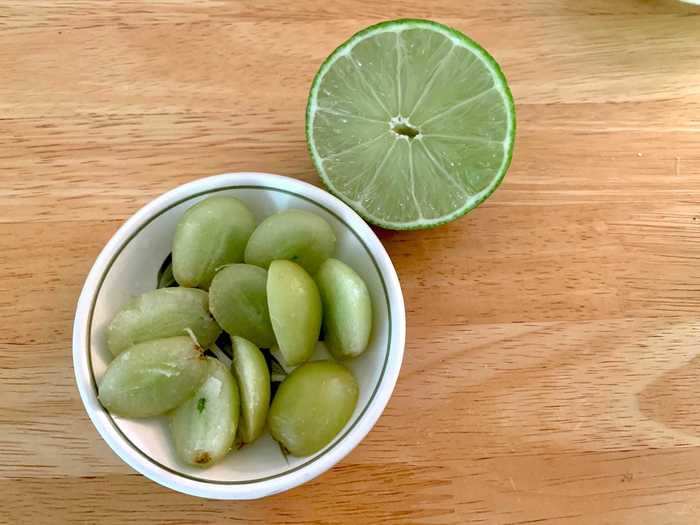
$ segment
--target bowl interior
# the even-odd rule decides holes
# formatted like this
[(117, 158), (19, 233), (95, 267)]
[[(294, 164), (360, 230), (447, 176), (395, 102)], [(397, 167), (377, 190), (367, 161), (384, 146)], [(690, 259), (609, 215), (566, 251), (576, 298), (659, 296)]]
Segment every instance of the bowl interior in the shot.
[(358, 358), (344, 362), (353, 372), (359, 384), (360, 394), (354, 414), (342, 432), (324, 449), (313, 456), (304, 458), (285, 457), (267, 432), (254, 443), (231, 453), (221, 462), (204, 470), (181, 463), (174, 453), (166, 417), (138, 420), (132, 420), (110, 415), (99, 407), (117, 432), (150, 463), (191, 480), (233, 483), (249, 483), (273, 478), (294, 471), (326, 454), (355, 426), (377, 392), (387, 368), (391, 335), (391, 318), (386, 286), (374, 257), (357, 232), (334, 212), (298, 193), (273, 187), (245, 185), (211, 189), (183, 199), (148, 218), (117, 250), (101, 277), (101, 281), (90, 308), (88, 332), (88, 361), (95, 389), (112, 357), (106, 346), (106, 327), (119, 309), (133, 296), (155, 288), (157, 272), (163, 260), (170, 252), (176, 224), (184, 212), (197, 202), (211, 195), (229, 195), (237, 197), (249, 207), (259, 221), (275, 212), (290, 208), (304, 209), (318, 214), (325, 218), (334, 229), (338, 240), (336, 257), (347, 263), (363, 277), (370, 291), (373, 307), (373, 332), (368, 350)]

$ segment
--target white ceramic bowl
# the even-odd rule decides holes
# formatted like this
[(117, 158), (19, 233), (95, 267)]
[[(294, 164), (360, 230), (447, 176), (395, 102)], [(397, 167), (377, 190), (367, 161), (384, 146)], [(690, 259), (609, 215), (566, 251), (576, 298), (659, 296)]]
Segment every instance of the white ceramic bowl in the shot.
[[(405, 312), (399, 281), (387, 253), (373, 231), (352, 209), (330, 194), (312, 185), (286, 177), (257, 173), (234, 173), (205, 178), (181, 186), (155, 199), (132, 216), (115, 234), (100, 253), (85, 282), (78, 304), (74, 323), (73, 358), (77, 383), (86, 411), (100, 434), (117, 455), (138, 472), (171, 489), (197, 496), (222, 499), (247, 499), (263, 497), (295, 487), (323, 473), (347, 455), (369, 432), (381, 414), (393, 391), (402, 361), (405, 338)], [(157, 271), (170, 250), (177, 221), (189, 207), (209, 195), (233, 195), (247, 204), (259, 220), (279, 210), (299, 208), (315, 212), (329, 221), (338, 237), (337, 257), (352, 266), (366, 280), (374, 306), (373, 333), (368, 350), (360, 357), (347, 362), (359, 382), (360, 394), (355, 412), (346, 426), (330, 444), (313, 456), (286, 459), (268, 433), (254, 443), (230, 454), (221, 462), (207, 469), (200, 469), (180, 463), (174, 454), (166, 418), (135, 420), (110, 415), (98, 402), (96, 387), (111, 357), (105, 341), (105, 329), (114, 314), (133, 296), (155, 288)]]

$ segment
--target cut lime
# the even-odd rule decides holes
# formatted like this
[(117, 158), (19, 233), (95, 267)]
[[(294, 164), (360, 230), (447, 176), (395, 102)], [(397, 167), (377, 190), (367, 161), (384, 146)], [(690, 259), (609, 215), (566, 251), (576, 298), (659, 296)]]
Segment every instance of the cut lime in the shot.
[(329, 189), (352, 207), (369, 222), (391, 229), (417, 229), (439, 225), (459, 217), (483, 202), (501, 182), (510, 164), (515, 132), (515, 112), (512, 97), (505, 78), (495, 60), (480, 46), (456, 30), (428, 20), (398, 20), (377, 24), (356, 34), (334, 51), (322, 65), (313, 82), (307, 107), (306, 132), (312, 159), (322, 179)]

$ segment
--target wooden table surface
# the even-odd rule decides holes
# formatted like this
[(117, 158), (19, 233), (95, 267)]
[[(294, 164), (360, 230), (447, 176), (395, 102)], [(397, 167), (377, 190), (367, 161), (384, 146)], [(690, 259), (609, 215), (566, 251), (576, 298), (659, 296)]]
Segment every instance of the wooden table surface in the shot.
[[(669, 0), (330, 1), (326, 0), (271, 1), (4, 0), (0, 10), (0, 523), (304, 523), (683, 524), (700, 522), (700, 160), (700, 9)], [(318, 65), (335, 46), (358, 29), (380, 20), (407, 16), (432, 18), (465, 31), (493, 53), (509, 78), (519, 112), (515, 159), (502, 187), (480, 208), (453, 224), (423, 232), (379, 232), (403, 282), (409, 332), (404, 363), (394, 396), (374, 430), (340, 465), (303, 487), (257, 502), (206, 501), (172, 492), (131, 471), (103, 442), (85, 415), (73, 380), (70, 326), (81, 284), (101, 247), (130, 214), (159, 194), (191, 179), (228, 171), (251, 170), (284, 174), (319, 184), (305, 147), (304, 113), (308, 89)]]

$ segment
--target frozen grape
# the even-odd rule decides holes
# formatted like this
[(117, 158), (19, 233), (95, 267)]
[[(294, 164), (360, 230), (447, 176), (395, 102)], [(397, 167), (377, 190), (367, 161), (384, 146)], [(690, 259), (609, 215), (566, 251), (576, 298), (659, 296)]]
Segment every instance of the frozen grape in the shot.
[(268, 348), (274, 344), (275, 340), (268, 310), (266, 286), (267, 278), (267, 271), (259, 267), (245, 264), (234, 264), (225, 267), (218, 272), (212, 281), (209, 291), (210, 309), (214, 317), (224, 330), (232, 335), (240, 336), (252, 342), (259, 347)]
[(360, 276), (351, 267), (336, 259), (328, 259), (321, 266), (316, 276), (316, 281), (318, 285), (322, 300), (324, 316), (323, 322), (325, 342), (332, 354), (339, 359), (358, 356), (367, 348), (371, 331), (372, 321), (372, 311), (370, 295), (366, 285)]
[(287, 365), (294, 366), (306, 361), (312, 355), (320, 332), (322, 309), (320, 295), (315, 282), (301, 266), (290, 261), (278, 260), (272, 262), (268, 271), (267, 294), (271, 322), (281, 357)]
[(208, 294), (202, 290), (186, 288), (163, 288), (144, 293), (126, 304), (116, 315), (107, 329), (107, 343), (114, 356), (135, 344), (161, 338), (187, 335), (188, 328), (193, 332), (199, 344), (205, 348), (215, 341), (222, 330), (208, 312)]
[(255, 227), (255, 220), (252, 214), (244, 204), (232, 197), (219, 196), (207, 198), (187, 210), (177, 226), (173, 245), (172, 260), (174, 277), (181, 286), (207, 289), (216, 272), (221, 266), (242, 261), (246, 244)]
[(243, 443), (251, 443), (261, 435), (264, 429), (270, 402), (270, 376), (266, 361), (261, 351), (249, 341), (240, 337), (232, 337), (233, 363), (232, 368), (239, 385), (241, 401), (241, 415), (239, 433)]
[(171, 427), (176, 451), (179, 457), (188, 464), (199, 466), (208, 466), (219, 460), (228, 453), (233, 444), (239, 419), (239, 393), (236, 381), (227, 367), (215, 358), (207, 358), (207, 369), (204, 381), (194, 394), (174, 411), (171, 420)]
[(176, 407), (193, 394), (203, 381), (207, 367), (207, 362), (198, 346), (187, 336), (154, 340), (138, 344), (119, 354), (109, 365), (99, 384), (99, 399), (104, 407), (115, 414), (127, 417), (145, 417), (159, 415)]
[(316, 361), (304, 364), (293, 371), (281, 384), (276, 393), (269, 411), (268, 422), (272, 436), (295, 456), (304, 456), (313, 454), (331, 442), (334, 437), (339, 433), (353, 414), (357, 402), (359, 389), (356, 380), (350, 371), (340, 364), (330, 361)]
[(336, 242), (336, 238), (332, 228), (324, 219), (312, 213), (302, 210), (290, 209), (271, 216), (264, 220), (255, 230), (251, 236), (245, 251), (245, 259), (246, 263), (268, 268), (273, 260), (285, 259), (296, 262), (313, 275), (321, 263), (334, 253)]

